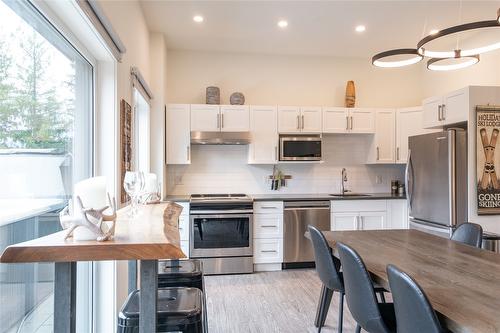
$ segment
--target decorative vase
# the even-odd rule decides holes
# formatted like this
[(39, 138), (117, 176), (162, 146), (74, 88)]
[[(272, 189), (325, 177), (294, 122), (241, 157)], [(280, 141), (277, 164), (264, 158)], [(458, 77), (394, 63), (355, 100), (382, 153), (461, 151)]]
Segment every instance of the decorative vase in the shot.
[(206, 88), (206, 104), (220, 104), (220, 91), (219, 87), (211, 86)]
[(244, 95), (240, 92), (234, 92), (230, 97), (230, 104), (233, 105), (244, 105), (245, 101), (245, 99)]
[(352, 81), (348, 81), (346, 87), (345, 106), (349, 108), (351, 108), (355, 107), (355, 98), (356, 100), (355, 93), (355, 86), (354, 81), (350, 80)]

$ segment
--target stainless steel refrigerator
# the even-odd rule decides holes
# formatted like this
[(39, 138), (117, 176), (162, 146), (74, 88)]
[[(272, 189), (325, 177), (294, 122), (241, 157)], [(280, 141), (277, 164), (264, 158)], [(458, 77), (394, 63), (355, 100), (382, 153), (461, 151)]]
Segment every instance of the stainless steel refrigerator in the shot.
[(450, 129), (445, 131), (409, 137), (409, 146), (408, 161), (406, 169), (406, 185), (411, 229), (415, 229), (445, 237), (450, 237), (453, 231), (458, 225), (467, 221), (467, 143), (467, 131), (460, 129)]

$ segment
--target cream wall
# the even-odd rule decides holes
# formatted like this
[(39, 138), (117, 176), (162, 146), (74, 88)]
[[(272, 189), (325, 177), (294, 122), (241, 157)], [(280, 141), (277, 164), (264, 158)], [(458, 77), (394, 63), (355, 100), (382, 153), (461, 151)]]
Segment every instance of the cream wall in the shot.
[(421, 79), (422, 93), (422, 98), (430, 97), (443, 94), (470, 85), (485, 86), (500, 85), (500, 51), (496, 51), (481, 55), (481, 59), (479, 63), (471, 67), (460, 70), (443, 72), (429, 71), (422, 65), (422, 75)]
[(168, 50), (168, 69), (167, 80), (169, 84), (169, 103), (205, 103), (205, 88), (211, 84), (221, 87), (221, 103), (228, 103), (231, 92), (240, 91), (246, 96), (246, 104), (270, 104), (322, 106), (320, 105), (343, 106), (346, 81), (354, 79), (356, 86), (357, 106), (387, 107), (420, 105), (422, 71), (417, 66), (400, 69), (381, 69), (373, 67), (367, 59), (356, 59), (325, 57), (295, 56), (282, 56), (183, 51)]

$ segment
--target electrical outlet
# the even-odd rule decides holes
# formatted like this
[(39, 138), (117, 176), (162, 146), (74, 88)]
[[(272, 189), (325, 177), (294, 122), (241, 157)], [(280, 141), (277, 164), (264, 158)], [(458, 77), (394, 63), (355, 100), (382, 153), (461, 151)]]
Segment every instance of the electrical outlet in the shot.
[(377, 175), (376, 178), (376, 184), (382, 184), (383, 180), (381, 175)]
[(182, 185), (183, 183), (183, 179), (182, 175), (175, 175), (174, 180), (175, 185)]

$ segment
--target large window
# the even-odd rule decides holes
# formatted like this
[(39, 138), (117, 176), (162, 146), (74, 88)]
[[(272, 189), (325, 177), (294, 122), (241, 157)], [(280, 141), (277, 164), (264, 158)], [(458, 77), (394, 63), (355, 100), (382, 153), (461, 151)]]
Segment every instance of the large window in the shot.
[[(60, 230), (58, 214), (71, 197), (73, 183), (92, 175), (93, 66), (27, 1), (15, 0), (0, 1), (0, 253), (8, 245), (43, 236)], [(52, 332), (54, 266), (50, 263), (33, 264), (0, 264), (0, 333), (23, 332)], [(78, 329), (83, 332), (89, 331), (87, 319)], [(81, 304), (90, 304), (89, 300), (82, 300)]]

